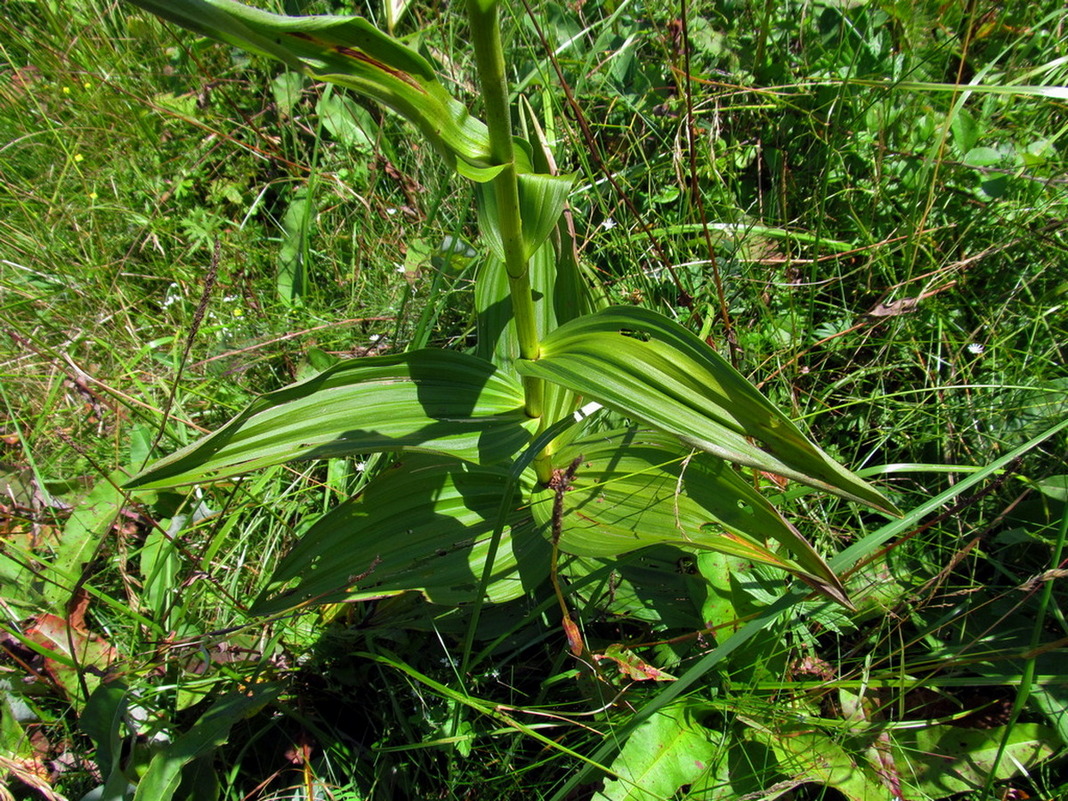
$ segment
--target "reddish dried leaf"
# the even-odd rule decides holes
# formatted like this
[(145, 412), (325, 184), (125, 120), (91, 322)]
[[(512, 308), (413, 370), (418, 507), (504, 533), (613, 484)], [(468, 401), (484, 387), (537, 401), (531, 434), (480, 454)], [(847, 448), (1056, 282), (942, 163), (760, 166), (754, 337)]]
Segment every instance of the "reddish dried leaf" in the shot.
[(607, 647), (604, 654), (595, 654), (594, 658), (598, 660), (610, 660), (614, 662), (623, 674), (635, 681), (676, 681), (676, 677), (670, 675), (643, 660), (631, 651), (618, 644), (612, 644)]

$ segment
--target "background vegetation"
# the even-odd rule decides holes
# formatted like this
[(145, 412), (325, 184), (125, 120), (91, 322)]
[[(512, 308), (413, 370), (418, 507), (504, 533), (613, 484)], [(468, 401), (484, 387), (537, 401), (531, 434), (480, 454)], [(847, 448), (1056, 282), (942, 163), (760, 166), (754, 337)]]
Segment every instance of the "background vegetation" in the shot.
[[(361, 489), (380, 460), (342, 460), (264, 471), (247, 482), (126, 505), (112, 482), (224, 422), (254, 396), (318, 371), (330, 359), (440, 345), (463, 350), (472, 335), (473, 199), (390, 113), (110, 2), (13, 2), (0, 20), (0, 227), (2, 457), (0, 751), (12, 795), (77, 797), (109, 781), (108, 759), (134, 780), (154, 753), (185, 743), (223, 798), (665, 798), (722, 799), (1063, 798), (1068, 788), (1059, 756), (1068, 742), (1068, 687), (1058, 661), (1068, 630), (1062, 611), (1068, 470), (1063, 430), (1045, 437), (1068, 411), (1065, 128), (1068, 48), (1062, 4), (623, 2), (517, 5), (506, 23), (514, 85), (547, 123), (562, 170), (581, 174), (571, 200), (581, 255), (613, 301), (656, 307), (710, 340), (835, 457), (875, 482), (912, 515), (849, 576), (857, 614), (810, 602), (789, 619), (766, 617), (783, 580), (729, 558), (658, 549), (613, 564), (574, 558), (562, 567), (591, 648), (627, 647), (600, 676), (570, 657), (551, 592), (484, 611), (471, 673), (456, 671), (467, 613), (406, 596), (251, 623), (244, 611), (311, 517)], [(885, 524), (880, 516), (766, 480), (761, 485), (824, 553), (835, 554)], [(396, 27), (439, 61), (462, 95), (473, 81), (461, 15), (445, 5), (414, 4)], [(686, 686), (636, 680), (649, 664), (680, 677), (713, 652), (720, 656)], [(379, 7), (291, 1), (273, 10), (359, 12), (386, 25)], [(732, 653), (714, 651), (752, 619), (769, 624)], [(575, 772), (593, 758), (624, 777)], [(686, 765), (644, 760), (652, 753), (686, 754)], [(122, 703), (97, 688), (125, 687)]]

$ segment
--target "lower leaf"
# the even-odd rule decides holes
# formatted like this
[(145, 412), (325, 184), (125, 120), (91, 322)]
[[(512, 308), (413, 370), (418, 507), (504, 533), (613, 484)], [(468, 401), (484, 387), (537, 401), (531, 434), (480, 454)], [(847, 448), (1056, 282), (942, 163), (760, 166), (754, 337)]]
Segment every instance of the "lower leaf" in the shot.
[[(269, 587), (252, 608), (252, 614), (270, 614), (300, 605), (386, 597), (410, 591), (420, 592), (433, 603), (454, 605), (474, 601), (509, 475), (505, 468), (480, 467), (427, 455), (412, 455), (370, 483), (361, 495), (337, 507), (314, 524), (279, 565)], [(549, 547), (526, 512), (515, 510), (508, 514), (486, 596), (492, 602), (503, 602), (520, 596), (542, 581), (548, 573)], [(299, 579), (295, 587), (283, 589), (292, 580)]]
[[(613, 556), (656, 544), (670, 544), (686, 548), (710, 549), (777, 567), (797, 576), (821, 592), (848, 606), (844, 589), (832, 570), (799, 533), (750, 485), (725, 462), (705, 453), (691, 451), (666, 434), (629, 428), (586, 437), (570, 444), (556, 456), (556, 464), (565, 464), (582, 455), (582, 462), (564, 498), (560, 545), (564, 552), (584, 556)], [(545, 491), (531, 505), (536, 519), (544, 526), (551, 527), (554, 495)], [(784, 545), (789, 553), (772, 550), (765, 544), (769, 539)]]

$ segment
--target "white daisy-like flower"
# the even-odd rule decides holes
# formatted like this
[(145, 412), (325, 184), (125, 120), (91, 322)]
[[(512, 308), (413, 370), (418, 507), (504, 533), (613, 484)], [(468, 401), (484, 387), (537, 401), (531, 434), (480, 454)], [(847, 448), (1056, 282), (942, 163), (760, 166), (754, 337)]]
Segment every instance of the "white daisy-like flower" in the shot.
[(976, 342), (968, 343), (967, 349), (971, 354), (976, 355), (981, 355), (984, 351), (984, 346), (980, 343)]
[(612, 217), (608, 217), (600, 223), (600, 227), (604, 230), (611, 230), (617, 226), (617, 224)]

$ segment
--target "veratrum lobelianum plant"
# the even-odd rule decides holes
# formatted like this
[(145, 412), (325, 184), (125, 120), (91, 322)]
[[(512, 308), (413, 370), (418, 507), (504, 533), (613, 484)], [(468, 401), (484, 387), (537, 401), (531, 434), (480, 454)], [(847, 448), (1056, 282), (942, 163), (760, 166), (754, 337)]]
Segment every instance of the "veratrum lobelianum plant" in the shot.
[[(427, 58), (357, 17), (275, 15), (228, 0), (129, 0), (135, 4), (203, 35), (279, 60), (307, 76), (350, 88), (387, 106), (414, 124), (455, 171), (476, 183), (479, 230), (487, 252), (475, 286), (478, 343), (473, 354), (430, 349), (345, 361), (308, 380), (264, 395), (218, 431), (154, 464), (126, 485), (146, 489), (210, 482), (282, 462), (383, 452), (399, 454), (396, 463), (354, 497), (316, 521), (281, 564), (252, 612), (268, 614), (303, 604), (421, 592), (432, 602), (444, 604), (515, 599), (546, 579), (552, 538), (564, 553), (608, 558), (658, 543), (723, 552), (779, 567), (831, 598), (849, 605), (842, 583), (821, 557), (732, 464), (779, 475), (895, 515), (896, 509), (882, 494), (829, 457), (700, 338), (658, 312), (602, 304), (577, 264), (563, 213), (573, 177), (558, 174), (531, 118), (529, 141), (513, 136), (498, 0), (468, 0), (467, 8), (485, 123), (448, 92)], [(607, 431), (590, 427), (590, 412), (611, 409), (633, 424)], [(570, 491), (556, 493), (567, 470)]]

